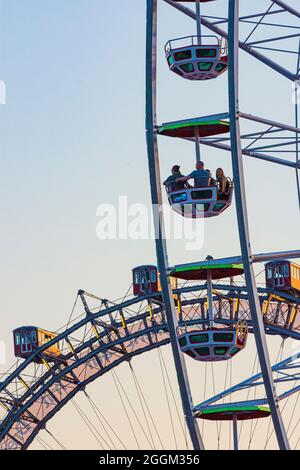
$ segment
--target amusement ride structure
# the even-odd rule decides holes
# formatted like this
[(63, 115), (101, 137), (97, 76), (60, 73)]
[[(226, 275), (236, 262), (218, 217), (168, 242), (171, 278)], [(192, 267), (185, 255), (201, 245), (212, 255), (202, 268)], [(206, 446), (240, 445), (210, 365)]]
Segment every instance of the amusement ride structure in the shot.
[[(80, 290), (76, 298), (82, 302), (84, 313), (80, 318), (72, 319), (65, 328), (55, 334), (34, 326), (21, 326), (14, 331), (15, 354), (18, 359), (17, 365), (0, 379), (0, 406), (2, 410), (0, 429), (0, 449), (27, 449), (35, 439), (41, 441), (40, 432), (47, 429), (47, 422), (78, 393), (84, 393), (90, 401), (86, 386), (124, 362), (131, 363), (134, 356), (171, 344), (185, 422), (192, 448), (198, 450), (206, 448), (199, 424), (205, 421), (232, 422), (233, 449), (239, 449), (239, 422), (269, 419), (280, 450), (290, 449), (289, 434), (283, 419), (281, 403), (300, 392), (300, 353), (279, 361), (272, 366), (268, 349), (267, 336), (277, 336), (286, 339), (300, 340), (300, 266), (292, 260), (300, 257), (300, 250), (256, 254), (252, 252), (249, 232), (243, 163), (244, 156), (291, 168), (292, 177), (295, 173), (300, 209), (298, 104), (296, 99), (294, 126), (247, 114), (239, 110), (239, 50), (243, 51), (295, 84), (296, 96), (300, 77), (300, 13), (282, 0), (269, 0), (266, 11), (257, 10), (259, 2), (253, 2), (252, 13), (241, 17), (239, 0), (228, 0), (228, 18), (205, 16), (201, 10), (209, 10), (210, 4), (224, 0), (161, 0), (196, 22), (196, 35), (169, 40), (165, 47), (167, 67), (181, 79), (198, 81), (200, 93), (203, 80), (217, 80), (222, 74), (228, 74), (228, 112), (162, 123), (157, 122), (156, 101), (157, 73), (157, 0), (147, 0), (146, 91), (146, 131), (152, 204), (155, 212), (157, 266), (144, 265), (133, 268), (132, 295), (118, 302), (111, 302)], [(230, 210), (235, 197), (241, 254), (234, 257), (212, 258), (174, 266), (169, 266), (163, 219), (162, 184), (159, 165), (158, 140), (164, 136), (183, 139), (194, 143), (197, 164), (201, 161), (202, 148), (206, 146), (231, 152), (233, 178), (221, 182), (209, 177), (199, 185), (184, 184), (180, 187), (166, 186), (168, 200), (177, 217), (205, 218), (208, 225), (211, 217), (224, 217), (223, 212)], [(247, 349), (249, 335), (254, 335), (260, 371), (242, 382), (227, 388), (198, 404), (193, 403), (185, 360), (186, 356), (197, 362), (228, 364)], [(265, 286), (257, 286), (254, 270), (255, 263), (265, 263)], [(287, 69), (282, 59), (269, 54), (274, 51), (297, 58), (294, 71)], [(242, 133), (242, 120), (252, 123), (256, 127), (253, 132)], [(240, 399), (240, 392), (257, 389), (254, 399)], [(263, 39), (255, 41), (251, 39), (256, 30), (264, 30)], [(295, 49), (281, 49), (288, 39), (295, 42)], [(279, 153), (295, 156), (287, 161)], [(243, 286), (234, 280), (243, 275)], [(242, 29), (246, 24), (249, 29), (245, 37)], [(97, 304), (98, 308), (91, 308), (90, 301)]]

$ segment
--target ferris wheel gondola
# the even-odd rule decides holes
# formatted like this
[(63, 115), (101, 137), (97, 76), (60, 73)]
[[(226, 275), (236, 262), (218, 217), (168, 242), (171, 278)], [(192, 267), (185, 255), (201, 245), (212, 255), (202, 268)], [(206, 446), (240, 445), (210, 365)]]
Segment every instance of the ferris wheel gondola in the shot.
[(196, 188), (192, 188), (176, 191), (168, 192), (168, 199), (173, 211), (187, 218), (207, 218), (214, 217), (219, 215), (231, 206), (232, 201), (233, 187), (232, 180), (228, 179), (228, 184), (226, 192), (221, 192), (218, 184), (213, 185), (206, 187)]
[(216, 326), (214, 319), (213, 292), (212, 279), (232, 278), (244, 273), (243, 265), (235, 263), (218, 263), (209, 256), (204, 262), (177, 266), (172, 269), (170, 273), (173, 277), (183, 279), (187, 281), (206, 280), (207, 284), (207, 319), (201, 327), (197, 329), (178, 326), (178, 341), (182, 352), (197, 361), (212, 362), (228, 360), (232, 358), (246, 347), (248, 335), (248, 326), (245, 322), (237, 321), (236, 324), (230, 327), (224, 327)]
[[(34, 352), (39, 348), (56, 338), (57, 334), (48, 331), (34, 326), (24, 326), (18, 328), (13, 331), (14, 348), (15, 356), (18, 358), (26, 359), (33, 355)], [(52, 345), (44, 351), (43, 356), (38, 355), (34, 357), (34, 362), (41, 364), (45, 357), (48, 362), (54, 361), (60, 359), (62, 356), (59, 344), (57, 343)]]
[(222, 40), (214, 36), (201, 36), (201, 44), (199, 44), (199, 36), (189, 36), (168, 41), (165, 47), (165, 54), (170, 70), (183, 78), (190, 80), (208, 80), (216, 78), (228, 70), (228, 60), (227, 49)]
[[(201, 187), (183, 187), (177, 190), (166, 186), (168, 196), (168, 200), (172, 210), (186, 218), (206, 218), (218, 216), (225, 211), (231, 206), (234, 186), (233, 181), (228, 177), (225, 184), (220, 185), (218, 181), (213, 181)], [(158, 135), (189, 140), (195, 142), (196, 154), (196, 160), (200, 162), (200, 138), (215, 136), (230, 132), (230, 125), (227, 119), (228, 115), (224, 113), (220, 114), (166, 123), (158, 127), (157, 131)]]
[(197, 23), (197, 35), (178, 38), (168, 41), (165, 47), (165, 53), (168, 65), (170, 70), (185, 79), (192, 80), (206, 80), (215, 79), (228, 70), (228, 57), (226, 41), (216, 36), (212, 36), (202, 35), (201, 28), (201, 17), (200, 4), (214, 0), (186, 0), (184, 1), (192, 1), (196, 3)]
[(300, 267), (297, 263), (286, 260), (278, 260), (270, 262), (265, 265), (265, 269), (266, 287), (279, 291), (288, 292), (298, 297), (300, 296)]

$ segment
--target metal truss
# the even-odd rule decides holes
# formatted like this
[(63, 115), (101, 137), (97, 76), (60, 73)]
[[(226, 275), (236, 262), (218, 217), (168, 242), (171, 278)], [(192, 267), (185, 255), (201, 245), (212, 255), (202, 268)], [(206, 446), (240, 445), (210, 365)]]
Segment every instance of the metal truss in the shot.
[[(242, 401), (234, 401), (232, 398), (234, 394), (244, 390), (248, 390), (252, 388), (263, 386), (262, 374), (258, 373), (234, 386), (229, 388), (194, 407), (194, 413), (210, 408), (211, 409), (218, 407), (217, 402), (221, 399), (223, 404), (226, 397), (230, 397), (230, 405), (245, 405), (249, 406), (254, 405), (264, 405), (269, 403), (264, 396), (250, 400)], [(298, 352), (271, 367), (273, 372), (277, 377), (274, 378), (274, 384), (292, 384), (288, 389), (278, 395), (278, 400), (281, 401), (300, 391), (300, 353)]]
[[(252, 132), (241, 132), (242, 154), (245, 156), (251, 157), (268, 162), (285, 166), (298, 170), (300, 169), (300, 164), (299, 159), (289, 160), (281, 157), (288, 155), (296, 156), (299, 143), (300, 128), (291, 126), (276, 122), (269, 119), (259, 117), (240, 112), (239, 115), (241, 119), (241, 126), (243, 126), (244, 120), (258, 124)], [(223, 137), (221, 138), (204, 138), (200, 140), (202, 144), (219, 149), (231, 152), (230, 137)]]
[[(0, 386), (0, 407), (2, 411), (0, 430), (0, 449), (27, 449), (39, 432), (45, 428), (48, 421), (78, 393), (84, 391), (88, 384), (124, 362), (128, 362), (134, 357), (170, 343), (170, 337), (164, 305), (159, 294), (130, 299), (118, 304), (112, 304), (106, 300), (101, 300), (101, 307), (94, 313), (87, 303), (92, 299), (99, 301), (97, 297), (79, 290), (79, 296), (83, 302), (84, 316), (77, 323), (70, 326), (50, 342), (36, 350), (33, 355), (3, 377)], [(284, 336), (300, 340), (300, 299), (289, 295), (281, 295), (266, 289), (259, 289), (259, 296), (262, 309), (264, 313), (264, 326), (267, 334)], [(253, 332), (252, 320), (245, 286), (222, 285), (215, 283), (213, 287), (213, 305), (215, 322), (221, 325), (234, 325), (241, 319), (249, 324), (249, 331)], [(208, 317), (206, 285), (188, 285), (175, 291), (180, 297), (180, 307), (177, 312), (179, 328), (184, 329), (202, 328)], [(63, 355), (61, 359), (51, 363), (44, 351), (55, 343), (59, 343)], [(36, 357), (42, 358), (42, 364), (36, 363)]]
[[(241, 141), (243, 142), (242, 153), (244, 155), (269, 162), (282, 165), (298, 170), (300, 169), (300, 163), (299, 158), (293, 161), (281, 158), (281, 154), (285, 155), (289, 154), (293, 155), (297, 155), (299, 143), (300, 128), (283, 124), (269, 119), (259, 117), (241, 112), (238, 114), (241, 119), (241, 126), (246, 121), (257, 124), (251, 133), (248, 131), (241, 134)], [(231, 139), (228, 135), (221, 137), (212, 137), (200, 138), (200, 143), (212, 147), (230, 152), (233, 151), (230, 144)], [(194, 118), (196, 121), (202, 120), (212, 120), (214, 119), (225, 120), (229, 118), (229, 113), (222, 113), (214, 115)], [(190, 137), (184, 139), (195, 143), (196, 137)], [(185, 121), (174, 121), (173, 124), (180, 123)], [(278, 157), (274, 157), (273, 154), (278, 154)], [(257, 128), (259, 123), (260, 129)]]

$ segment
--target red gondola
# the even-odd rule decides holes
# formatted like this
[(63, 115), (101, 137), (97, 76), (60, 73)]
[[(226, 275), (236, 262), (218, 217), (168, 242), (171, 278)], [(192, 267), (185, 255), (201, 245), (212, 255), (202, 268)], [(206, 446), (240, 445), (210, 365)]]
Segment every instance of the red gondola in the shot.
[(286, 260), (276, 261), (270, 262), (265, 265), (266, 287), (272, 289), (280, 291), (285, 291), (290, 293), (294, 295), (300, 296), (300, 266), (293, 262)]
[[(148, 293), (156, 293), (162, 291), (159, 274), (156, 266), (150, 265), (144, 265), (136, 267), (132, 270), (133, 276), (133, 294), (136, 296), (140, 296), (144, 295)], [(177, 289), (178, 285), (178, 280), (174, 277), (170, 277), (170, 281), (172, 290)], [(178, 299), (178, 295), (174, 293), (174, 297), (175, 303)]]
[(145, 265), (141, 266), (133, 268), (133, 293), (137, 296), (142, 295), (153, 292), (153, 293), (158, 292), (158, 274), (156, 266), (150, 265)]
[[(15, 356), (19, 358), (26, 359), (32, 355), (35, 350), (47, 343), (53, 339), (57, 336), (56, 334), (42, 329), (34, 326), (25, 326), (17, 329), (13, 331)], [(61, 356), (61, 352), (59, 347), (59, 343), (57, 343), (43, 351), (43, 356), (45, 356), (48, 360), (52, 360)], [(40, 356), (35, 356), (34, 362), (41, 363), (42, 361)]]

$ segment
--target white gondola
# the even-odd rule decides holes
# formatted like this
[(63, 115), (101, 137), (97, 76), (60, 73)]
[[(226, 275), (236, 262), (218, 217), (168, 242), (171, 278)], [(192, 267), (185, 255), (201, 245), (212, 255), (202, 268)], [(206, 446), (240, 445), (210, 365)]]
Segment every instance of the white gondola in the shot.
[(206, 310), (206, 318), (201, 326), (193, 326), (179, 325), (177, 329), (177, 336), (180, 348), (183, 352), (195, 360), (209, 362), (230, 360), (234, 356), (243, 350), (246, 346), (248, 334), (248, 324), (239, 320), (232, 326), (217, 325), (215, 321), (216, 315), (214, 304), (215, 300), (213, 296), (213, 279), (230, 279), (236, 276), (241, 276), (244, 272), (243, 265), (230, 262), (216, 262), (212, 257), (208, 256), (204, 262), (190, 263), (183, 265), (178, 265), (171, 269), (171, 276), (187, 281), (206, 280), (207, 286), (207, 302), (204, 298), (204, 307)]
[(178, 335), (178, 339), (180, 347), (183, 353), (198, 361), (208, 361), (212, 362), (228, 360), (230, 359), (245, 348), (247, 342), (248, 332), (248, 325), (239, 321), (235, 328), (214, 328), (206, 330), (199, 330), (186, 332)]
[(218, 185), (211, 186), (207, 187), (191, 188), (168, 192), (168, 199), (172, 210), (186, 218), (207, 218), (214, 217), (219, 215), (232, 205), (233, 183), (229, 178), (228, 180), (227, 189), (224, 193), (220, 192)]
[(228, 63), (227, 46), (215, 36), (189, 36), (169, 41), (165, 46), (165, 51), (166, 57), (170, 70), (183, 78), (190, 80), (207, 80), (216, 78), (228, 70)]

